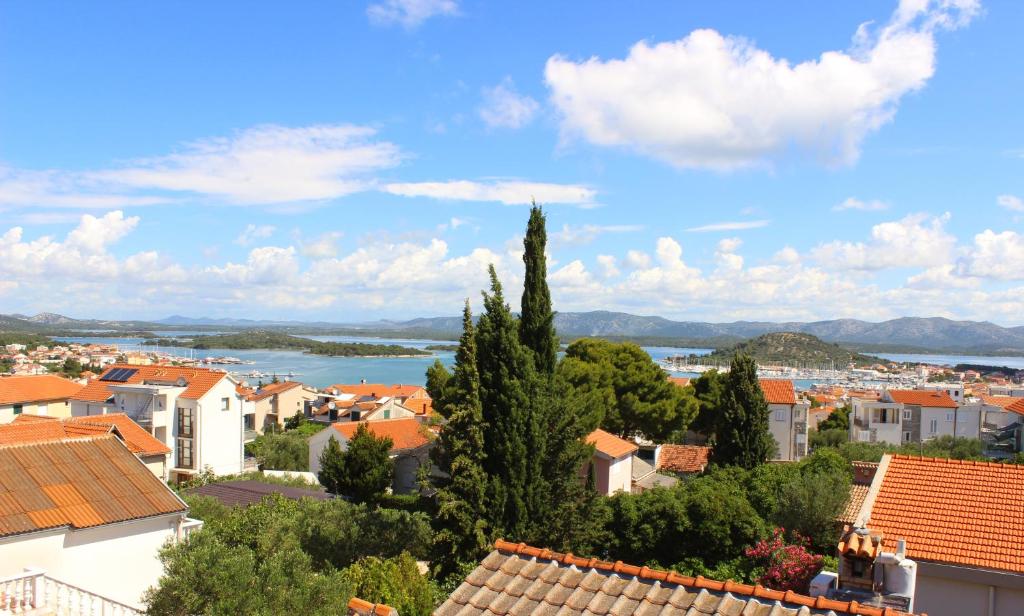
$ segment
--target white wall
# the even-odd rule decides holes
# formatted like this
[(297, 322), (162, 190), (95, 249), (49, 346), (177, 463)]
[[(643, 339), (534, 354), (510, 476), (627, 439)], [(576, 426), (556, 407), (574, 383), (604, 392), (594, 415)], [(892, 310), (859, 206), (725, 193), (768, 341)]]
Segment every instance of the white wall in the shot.
[(783, 404), (769, 404), (769, 426), (771, 433), (775, 440), (777, 448), (775, 459), (782, 460), (789, 460), (793, 458), (791, 445), (792, 441), (792, 406)]
[(631, 454), (611, 461), (608, 472), (609, 476), (609, 493), (612, 494), (618, 491), (630, 492), (632, 488), (632, 464), (633, 456)]
[(156, 583), (163, 570), (158, 558), (159, 549), (168, 541), (176, 537), (180, 514), (162, 516), (78, 530), (61, 529), (0, 539), (0, 577), (21, 573), (27, 567), (38, 567), (54, 578), (116, 601), (135, 606), (141, 605), (142, 593)]
[(989, 600), (990, 588), (994, 588), (994, 611), (990, 616), (1019, 616), (1024, 613), (1024, 590), (998, 586), (992, 587), (986, 584), (963, 580), (927, 576), (919, 573), (916, 587), (914, 609), (914, 613), (926, 613), (930, 616), (946, 616), (989, 615)]
[(316, 433), (309, 438), (309, 470), (314, 474), (319, 473), (320, 469), (319, 457), (332, 436), (336, 439), (344, 451), (346, 446), (346, 442), (343, 436), (332, 427), (328, 427)]
[[(235, 389), (235, 383), (230, 379), (224, 378), (198, 401), (197, 417), (198, 441), (195, 445), (197, 468), (197, 472), (208, 467), (217, 475), (240, 473), (243, 469), (242, 401)], [(222, 400), (225, 396), (230, 399), (230, 410), (226, 411), (221, 410)], [(180, 404), (188, 401), (179, 399)]]
[[(923, 440), (944, 436), (954, 436), (954, 419), (956, 419), (956, 437), (979, 438), (979, 409), (975, 407), (963, 407), (959, 409), (952, 409), (928, 407), (922, 407), (921, 435)], [(937, 428), (936, 433), (931, 431), (931, 420), (936, 420)]]

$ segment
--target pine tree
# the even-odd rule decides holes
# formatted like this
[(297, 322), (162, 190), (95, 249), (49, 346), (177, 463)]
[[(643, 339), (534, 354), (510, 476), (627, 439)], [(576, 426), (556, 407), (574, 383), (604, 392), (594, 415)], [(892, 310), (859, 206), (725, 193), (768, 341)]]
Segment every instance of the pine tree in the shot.
[(392, 439), (387, 437), (379, 438), (372, 433), (365, 422), (361, 422), (343, 454), (341, 475), (337, 480), (338, 492), (351, 497), (356, 503), (375, 502), (392, 485), (394, 474), (394, 464), (389, 454), (393, 444)]
[(439, 446), (433, 449), (435, 462), (448, 477), (437, 492), (437, 512), (434, 518), (433, 571), (436, 578), (443, 580), (460, 571), (468, 564), (477, 562), (487, 551), (488, 541), (486, 520), (488, 512), (486, 497), (488, 479), (483, 468), (485, 454), (475, 333), (468, 300), (464, 309), (462, 336), (456, 356), (456, 364), (445, 395), (445, 405), (448, 412), (448, 420), (440, 436)]
[(337, 440), (331, 435), (326, 446), (319, 456), (320, 467), (321, 469), (318, 474), (318, 479), (327, 491), (332, 494), (338, 494), (340, 489), (339, 484), (340, 480), (344, 473), (344, 453), (341, 449)]
[(551, 299), (546, 277), (546, 220), (541, 208), (534, 203), (531, 211), (524, 242), (524, 253), (523, 258), (525, 267), (524, 286), (521, 303), (521, 315), (519, 323), (520, 340), (533, 354), (535, 367), (538, 373), (545, 375), (553, 374), (556, 366), (559, 343), (554, 327), (554, 313), (551, 306)]
[(508, 539), (524, 540), (531, 523), (527, 503), (529, 493), (536, 493), (528, 485), (533, 481), (540, 481), (541, 477), (529, 475), (529, 459), (528, 435), (530, 419), (530, 401), (528, 393), (533, 377), (533, 363), (529, 353), (520, 343), (517, 323), (504, 299), (502, 287), (493, 266), (489, 270), (492, 293), (484, 293), (484, 313), (480, 319), (477, 331), (478, 356), (477, 360), (480, 382), (480, 395), (484, 424), (484, 443), (488, 456), (483, 465), (489, 480), (488, 497), (491, 527), (498, 534)]
[(773, 454), (776, 446), (770, 431), (768, 406), (758, 379), (756, 363), (748, 355), (738, 355), (733, 358), (726, 382), (719, 426), (712, 452), (712, 461), (722, 465), (734, 465), (750, 469), (765, 463)]
[(446, 398), (446, 393), (449, 382), (452, 376), (444, 365), (439, 359), (435, 359), (434, 363), (427, 369), (425, 389), (432, 400), (432, 407), (434, 411), (442, 417), (447, 418), (450, 413), (447, 407)]

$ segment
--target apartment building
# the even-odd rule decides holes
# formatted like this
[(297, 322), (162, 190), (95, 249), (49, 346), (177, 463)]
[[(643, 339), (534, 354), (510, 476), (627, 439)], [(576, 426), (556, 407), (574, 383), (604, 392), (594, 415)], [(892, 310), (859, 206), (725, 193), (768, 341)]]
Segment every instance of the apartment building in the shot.
[(806, 456), (808, 447), (807, 426), (809, 403), (803, 400), (797, 400), (792, 380), (776, 379), (760, 379), (760, 384), (769, 408), (769, 427), (777, 446), (775, 459), (789, 461), (799, 460)]
[(983, 415), (982, 407), (978, 405), (959, 405), (945, 390), (885, 390), (877, 401), (855, 398), (851, 399), (851, 440), (865, 442), (883, 442), (895, 445), (923, 442), (944, 436), (972, 438), (980, 438)]
[(306, 402), (316, 400), (317, 394), (315, 390), (299, 382), (293, 381), (283, 381), (261, 385), (256, 388), (239, 387), (238, 390), (246, 403), (250, 403), (252, 407), (251, 413), (254, 417), (254, 429), (260, 433), (264, 433), (269, 428), (282, 426), (285, 421), (297, 413), (303, 413)]
[(58, 417), (70, 417), (69, 398), (83, 388), (81, 384), (56, 375), (41, 374), (39, 375), (17, 375), (0, 377), (0, 424), (8, 423), (21, 413)]
[(245, 468), (244, 444), (257, 436), (254, 404), (246, 404), (242, 394), (237, 391), (238, 382), (225, 372), (202, 368), (163, 366), (131, 366), (118, 364), (108, 368), (98, 378), (87, 385), (71, 399), (72, 416), (84, 416), (124, 413), (172, 450), (169, 479), (179, 482), (207, 469), (217, 475), (241, 473)]

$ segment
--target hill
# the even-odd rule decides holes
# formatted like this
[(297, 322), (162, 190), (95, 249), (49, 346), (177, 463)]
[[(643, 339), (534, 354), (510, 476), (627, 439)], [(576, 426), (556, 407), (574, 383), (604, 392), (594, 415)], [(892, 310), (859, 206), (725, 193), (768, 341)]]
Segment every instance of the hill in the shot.
[(789, 365), (833, 365), (838, 368), (844, 368), (851, 363), (857, 366), (867, 366), (880, 362), (878, 358), (850, 351), (834, 343), (827, 343), (810, 334), (791, 332), (776, 332), (762, 335), (726, 348), (718, 349), (706, 358), (718, 361), (723, 364), (728, 363), (737, 352), (749, 355), (761, 364), (777, 362)]
[(389, 344), (352, 343), (344, 342), (323, 342), (278, 332), (259, 329), (253, 329), (236, 333), (198, 336), (187, 340), (167, 338), (148, 340), (143, 344), (151, 345), (174, 346), (204, 350), (209, 349), (221, 349), (242, 350), (249, 349), (302, 350), (313, 354), (348, 357), (385, 356), (412, 356), (429, 355), (429, 352), (413, 348)]

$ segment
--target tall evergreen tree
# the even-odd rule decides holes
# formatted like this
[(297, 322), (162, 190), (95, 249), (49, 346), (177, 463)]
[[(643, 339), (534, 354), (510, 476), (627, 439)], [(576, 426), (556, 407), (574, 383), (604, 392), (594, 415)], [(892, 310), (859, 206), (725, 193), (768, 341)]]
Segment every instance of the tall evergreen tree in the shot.
[(487, 456), (484, 449), (483, 422), (475, 334), (468, 300), (464, 309), (462, 335), (456, 357), (455, 367), (444, 396), (448, 420), (440, 436), (439, 446), (434, 448), (435, 463), (448, 476), (437, 492), (437, 513), (433, 520), (435, 533), (432, 559), (434, 576), (442, 580), (462, 570), (466, 564), (477, 562), (486, 552), (488, 544), (487, 527), (488, 508), (486, 500), (487, 478), (482, 465)]
[(752, 469), (764, 463), (773, 455), (776, 445), (770, 432), (768, 406), (758, 379), (756, 362), (748, 355), (736, 355), (732, 361), (723, 397), (722, 414), (712, 452), (713, 461), (722, 465), (735, 465), (748, 469)]
[(481, 407), (484, 421), (484, 443), (488, 456), (483, 465), (489, 479), (489, 504), (491, 525), (495, 532), (510, 539), (525, 539), (531, 520), (527, 503), (530, 495), (540, 492), (529, 484), (543, 480), (538, 476), (531, 476), (528, 470), (530, 465), (528, 444), (531, 416), (529, 392), (534, 375), (531, 354), (520, 344), (517, 323), (505, 301), (501, 285), (493, 266), (489, 267), (491, 294), (484, 293), (484, 312), (478, 324), (477, 336)]
[(342, 494), (349, 496), (357, 503), (376, 502), (392, 484), (394, 476), (394, 464), (389, 455), (394, 441), (389, 437), (378, 437), (369, 430), (366, 422), (361, 422), (343, 454), (341, 476), (337, 478), (338, 491)]
[(523, 258), (525, 267), (524, 286), (521, 303), (521, 314), (519, 324), (520, 341), (533, 353), (536, 371), (543, 375), (550, 375), (554, 373), (557, 361), (558, 339), (553, 325), (554, 314), (552, 310), (550, 293), (546, 278), (546, 220), (541, 208), (534, 203), (531, 211), (524, 242), (524, 253)]

